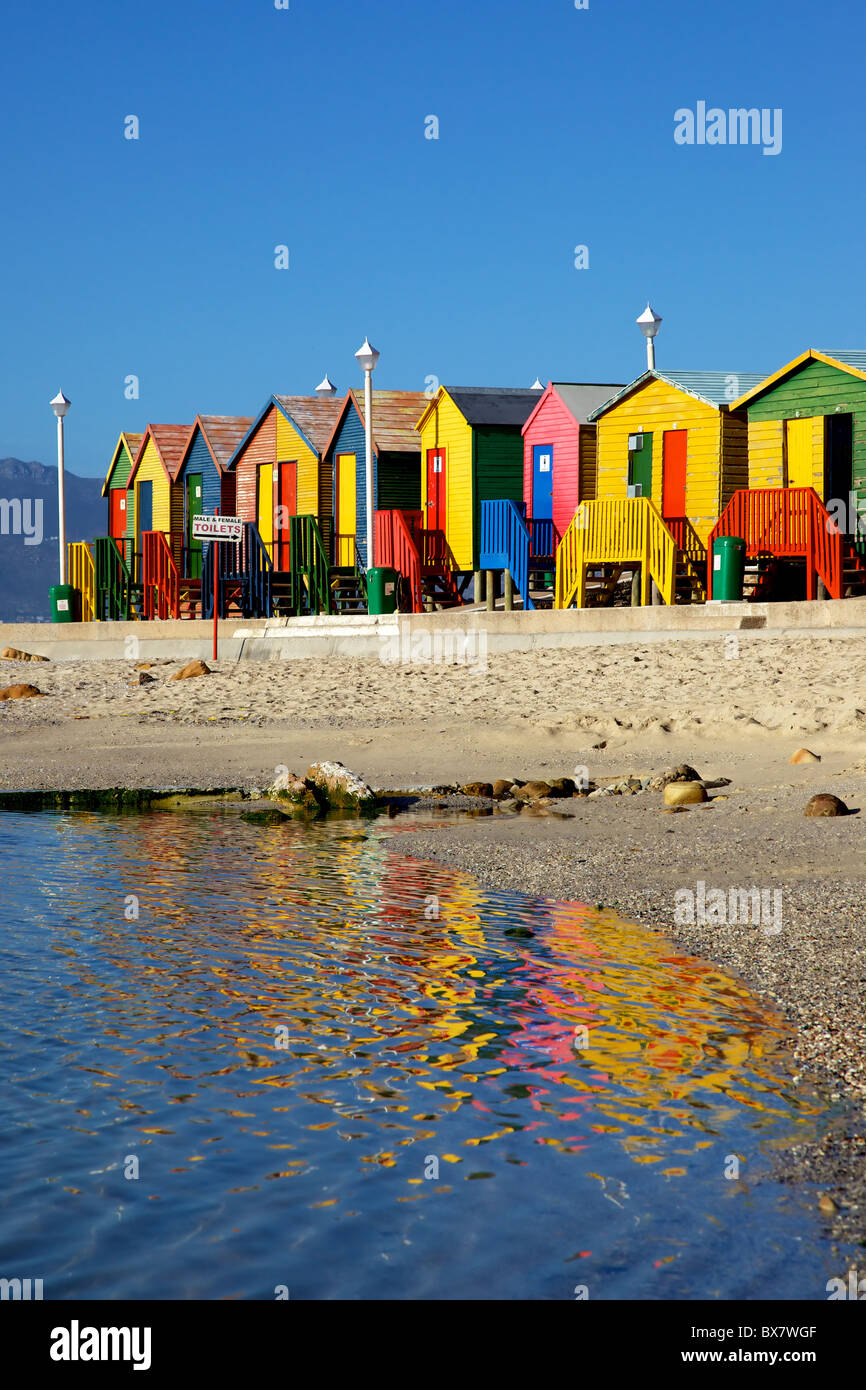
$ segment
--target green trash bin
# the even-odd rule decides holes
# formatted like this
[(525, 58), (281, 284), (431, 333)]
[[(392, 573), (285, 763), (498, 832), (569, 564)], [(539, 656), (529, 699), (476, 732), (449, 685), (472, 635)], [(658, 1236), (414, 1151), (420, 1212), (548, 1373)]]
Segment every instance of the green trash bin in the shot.
[(76, 589), (70, 585), (56, 585), (51, 587), (49, 591), (51, 610), (51, 621), (57, 623), (73, 622), (75, 618), (75, 603)]
[(398, 572), (392, 568), (383, 566), (370, 568), (366, 574), (367, 586), (368, 614), (389, 614), (395, 612), (397, 608)]
[(730, 536), (720, 536), (715, 539), (713, 546), (713, 577), (712, 596), (715, 601), (742, 601), (743, 591), (746, 545), (742, 538)]

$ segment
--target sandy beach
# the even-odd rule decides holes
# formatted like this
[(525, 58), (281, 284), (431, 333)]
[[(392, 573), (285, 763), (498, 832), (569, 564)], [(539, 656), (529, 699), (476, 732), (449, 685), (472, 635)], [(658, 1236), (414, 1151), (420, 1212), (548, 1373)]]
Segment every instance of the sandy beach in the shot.
[[(381, 792), (454, 786), (478, 780), (586, 775), (598, 786), (629, 775), (649, 777), (674, 764), (689, 763), (706, 779), (729, 783), (710, 791), (707, 804), (665, 815), (660, 791), (563, 801), (539, 811), (503, 812), (491, 802), (477, 804), (488, 813), (436, 831), (399, 835), (399, 850), (463, 867), (486, 883), (534, 895), (606, 904), (739, 976), (792, 1023), (794, 1078), (819, 1085), (838, 1102), (839, 1115), (816, 1146), (784, 1156), (785, 1176), (814, 1180), (834, 1235), (846, 1240), (866, 1238), (866, 1064), (864, 917), (866, 794), (866, 656), (861, 639), (842, 635), (766, 636), (746, 632), (699, 641), (604, 646), (490, 657), (485, 666), (384, 666), (375, 661), (221, 663), (207, 677), (169, 682), (180, 662), (152, 664), (142, 687), (131, 662), (2, 663), (2, 683), (33, 682), (46, 697), (0, 703), (0, 788), (265, 787), (279, 765), (301, 772), (317, 758), (339, 758)], [(737, 922), (684, 924), (675, 920), (679, 891), (715, 888), (780, 892), (780, 931)], [(832, 792), (857, 813), (838, 818), (805, 818), (804, 805), (817, 792)], [(811, 748), (821, 761), (792, 767), (789, 757), (799, 747)]]

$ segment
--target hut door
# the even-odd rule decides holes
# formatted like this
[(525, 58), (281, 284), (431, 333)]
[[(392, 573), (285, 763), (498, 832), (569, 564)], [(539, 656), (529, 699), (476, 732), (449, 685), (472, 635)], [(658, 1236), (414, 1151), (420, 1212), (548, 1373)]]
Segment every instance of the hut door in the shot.
[(841, 499), (845, 505), (845, 511), (839, 515), (848, 515), (849, 495), (853, 486), (853, 415), (840, 413), (825, 417), (825, 454), (824, 501)]
[(552, 520), (552, 473), (553, 445), (533, 446), (533, 478), (531, 516), (533, 520)]
[(188, 474), (187, 479), (186, 500), (187, 534), (186, 542), (188, 553), (187, 563), (184, 568), (185, 576), (194, 579), (201, 578), (202, 540), (193, 536), (193, 518), (201, 515), (203, 510), (202, 494), (203, 474)]
[(257, 470), (257, 525), (260, 537), (269, 555), (273, 558), (274, 522), (273, 477), (273, 464), (261, 464)]
[(278, 464), (278, 474), (277, 478), (278, 492), (275, 511), (278, 543), (277, 552), (277, 567), (284, 572), (290, 568), (290, 518), (297, 515), (297, 461), (283, 461)]
[(446, 532), (446, 452), (444, 448), (427, 450), (427, 514), (425, 524), (427, 530)]
[(111, 488), (110, 493), (110, 521), (109, 534), (116, 539), (122, 539), (126, 533), (126, 509), (127, 501), (125, 488)]
[(791, 487), (809, 487), (813, 485), (812, 447), (814, 422), (812, 418), (790, 419), (785, 422), (786, 486)]
[(357, 523), (356, 470), (356, 456), (352, 454), (339, 454), (336, 460), (336, 525), (337, 541), (335, 562), (338, 566), (349, 567), (354, 566), (354, 545)]
[(663, 446), (662, 514), (665, 519), (685, 518), (686, 514), (686, 488), (688, 431), (684, 430), (664, 431)]
[(153, 529), (153, 484), (151, 480), (139, 482), (137, 492), (138, 529), (139, 541), (142, 534)]

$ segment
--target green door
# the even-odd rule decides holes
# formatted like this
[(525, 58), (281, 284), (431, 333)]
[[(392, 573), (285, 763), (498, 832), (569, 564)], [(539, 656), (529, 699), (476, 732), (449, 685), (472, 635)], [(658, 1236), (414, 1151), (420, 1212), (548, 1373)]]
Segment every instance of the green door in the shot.
[(187, 544), (189, 553), (187, 578), (200, 578), (202, 570), (202, 541), (193, 537), (193, 519), (203, 513), (202, 492), (203, 474), (189, 474), (187, 478)]
[(640, 442), (641, 448), (629, 450), (629, 466), (628, 481), (630, 485), (641, 485), (641, 495), (650, 498), (652, 491), (652, 456), (653, 436), (650, 431), (634, 436), (635, 442)]

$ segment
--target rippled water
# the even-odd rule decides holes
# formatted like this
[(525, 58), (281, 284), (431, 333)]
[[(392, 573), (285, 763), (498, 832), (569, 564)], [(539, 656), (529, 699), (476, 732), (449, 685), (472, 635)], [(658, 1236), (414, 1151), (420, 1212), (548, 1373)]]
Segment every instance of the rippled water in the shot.
[[(779, 1023), (733, 980), (608, 912), (481, 891), (470, 877), (386, 849), (385, 837), (412, 832), (412, 820), (261, 828), (223, 810), (210, 815), (3, 815), (0, 1056), (0, 1276), (44, 1278), (45, 1298), (273, 1298), (281, 1285), (292, 1298), (575, 1298), (585, 1285), (591, 1298), (821, 1298), (831, 1270), (827, 1245), (799, 1194), (766, 1179), (768, 1149), (811, 1132), (821, 1108), (815, 1098), (790, 1088)], [(740, 1177), (725, 1177), (739, 1155)]]

